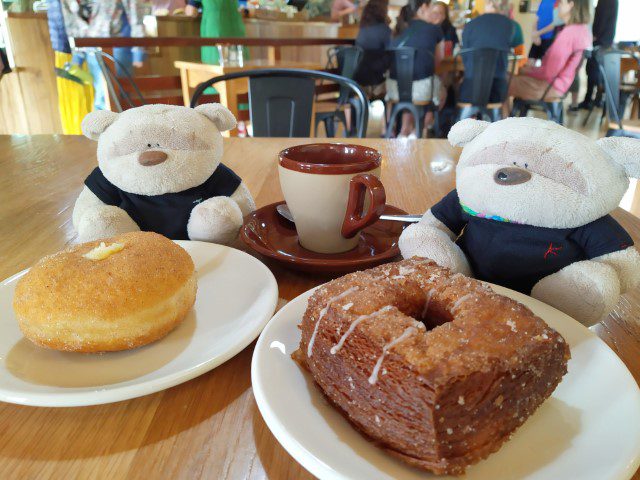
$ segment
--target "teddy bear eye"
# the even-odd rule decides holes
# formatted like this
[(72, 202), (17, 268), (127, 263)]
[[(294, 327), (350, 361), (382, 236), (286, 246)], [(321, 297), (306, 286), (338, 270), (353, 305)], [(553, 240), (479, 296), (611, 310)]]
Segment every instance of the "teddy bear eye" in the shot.
[(526, 170), (528, 168), (528, 164), (526, 163), (524, 165)]
[(513, 165), (517, 165), (515, 161), (514, 160)]
[(155, 145), (158, 147), (160, 147), (160, 144), (158, 143)]
[(151, 145), (149, 142), (147, 145), (150, 149)]

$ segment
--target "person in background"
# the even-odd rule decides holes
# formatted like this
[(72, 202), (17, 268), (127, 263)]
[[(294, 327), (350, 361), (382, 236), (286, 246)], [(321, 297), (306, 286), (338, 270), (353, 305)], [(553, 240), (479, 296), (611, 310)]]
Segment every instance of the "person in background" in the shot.
[(553, 24), (553, 13), (556, 0), (541, 0), (537, 10), (537, 26), (532, 36), (534, 41), (532, 44), (529, 54), (529, 59), (541, 59), (544, 55), (552, 43), (554, 38), (554, 29), (540, 33), (543, 30)]
[(356, 5), (349, 0), (333, 0), (331, 7), (330, 15), (332, 21), (336, 22), (341, 21), (343, 17), (347, 16), (355, 12), (357, 8)]
[(538, 67), (523, 67), (518, 75), (513, 77), (509, 87), (509, 96), (529, 100), (539, 100), (549, 85), (551, 86), (546, 98), (550, 100), (561, 98), (570, 88), (576, 75), (576, 70), (581, 61), (583, 53), (591, 44), (592, 38), (588, 25), (590, 19), (589, 0), (560, 0), (559, 7), (559, 15), (566, 25), (558, 34), (542, 59), (542, 64)]
[(449, 10), (449, 5), (441, 1), (436, 1), (431, 5), (430, 16), (430, 22), (441, 27), (444, 35), (444, 42), (445, 56), (452, 56), (454, 49), (459, 43), (459, 39), (455, 28), (450, 21)]
[(309, 0), (304, 8), (308, 12), (309, 18), (315, 18), (313, 19), (326, 18), (336, 22), (340, 21), (343, 17), (355, 12), (357, 8), (350, 0)]
[[(610, 48), (613, 44), (615, 36), (618, 13), (618, 0), (599, 0), (595, 9), (592, 29), (593, 37), (593, 46), (600, 48)], [(597, 62), (595, 58), (591, 57), (587, 61), (586, 69), (587, 75), (587, 87), (584, 99), (579, 105), (579, 108), (589, 109), (593, 103), (597, 106), (602, 105), (602, 95), (601, 91), (597, 91), (597, 86), (601, 83), (599, 70)], [(596, 92), (596, 97), (594, 102), (593, 93)]]
[(554, 38), (559, 28), (564, 27), (564, 22), (563, 18), (559, 14), (559, 3), (556, 1), (555, 5), (552, 12), (552, 21), (546, 26), (539, 30), (534, 30), (532, 33), (532, 45), (542, 45), (542, 36), (549, 34), (553, 34)]
[[(144, 37), (143, 17), (144, 13), (144, 6), (141, 0), (62, 0), (63, 12), (65, 26), (69, 35), (74, 36), (97, 37)], [(74, 55), (73, 64), (82, 65), (86, 61), (90, 72), (93, 78), (94, 96), (94, 109), (99, 110), (107, 109), (106, 84), (94, 49), (87, 49)], [(116, 66), (116, 76), (132, 75), (132, 67), (138, 68), (142, 66), (144, 57), (144, 50), (140, 48), (119, 47), (113, 49), (113, 56), (117, 59)]]
[(394, 37), (400, 36), (408, 26), (412, 18), (413, 12), (409, 3), (401, 7), (398, 15), (394, 29), (393, 33)]
[[(189, 0), (184, 13), (189, 16), (198, 16), (198, 9), (202, 8), (201, 29), (201, 37), (207, 38), (214, 37), (245, 37), (246, 33), (244, 24), (238, 8), (238, 4), (237, 0), (205, 0), (201, 1)], [(214, 46), (205, 46), (201, 48), (201, 58), (204, 63), (213, 64), (220, 64), (218, 48)]]
[[(491, 103), (502, 102), (506, 96), (508, 82), (507, 78), (508, 60), (508, 53), (511, 48), (517, 48), (523, 44), (522, 30), (519, 24), (508, 17), (509, 9), (509, 0), (486, 0), (484, 13), (469, 22), (465, 27), (462, 34), (462, 43), (463, 49), (476, 48), (489, 48), (505, 52), (499, 56), (497, 61), (489, 100)], [(464, 77), (460, 90), (460, 102), (471, 102), (473, 80), (473, 54), (462, 55), (465, 70)]]
[(151, 0), (152, 10), (152, 15), (156, 15), (160, 16), (171, 15), (177, 13), (183, 13), (185, 9), (186, 5), (185, 0)]
[[(392, 47), (411, 47), (416, 49), (414, 64), (412, 92), (412, 101), (417, 102), (431, 102), (438, 107), (444, 105), (446, 94), (439, 78), (435, 73), (435, 69), (444, 56), (444, 36), (441, 28), (429, 22), (430, 16), (430, 0), (412, 0), (412, 8), (413, 14), (408, 26), (401, 34), (392, 40)], [(415, 126), (413, 117), (409, 112), (404, 112), (402, 118), (402, 125), (399, 138), (409, 137), (416, 138)], [(390, 76), (386, 82), (387, 95), (386, 99), (391, 102), (399, 101), (398, 86), (395, 78), (395, 69), (392, 61)], [(431, 112), (427, 112), (424, 125), (428, 125), (429, 120), (432, 116)]]
[[(60, 0), (49, 0), (47, 12), (49, 30), (52, 47), (54, 51), (54, 60), (55, 68), (59, 70), (66, 70), (70, 73), (76, 73), (75, 77), (79, 82), (74, 81), (57, 75), (56, 80), (58, 96), (58, 104), (63, 133), (66, 134), (81, 135), (81, 121), (93, 109), (94, 97), (92, 84), (93, 80), (86, 70), (86, 66), (82, 71), (85, 75), (83, 79), (78, 75), (77, 66), (75, 70), (71, 70), (72, 58), (71, 50), (68, 40), (69, 35), (65, 26), (63, 12), (63, 7)], [(75, 31), (70, 36), (77, 36)]]
[(370, 0), (364, 8), (361, 16), (359, 29), (355, 44), (364, 50), (363, 57), (353, 79), (364, 88), (370, 98), (375, 98), (383, 96), (385, 92), (385, 73), (389, 67), (389, 56), (386, 50), (390, 46), (391, 38), (390, 19), (388, 15), (388, 0)]

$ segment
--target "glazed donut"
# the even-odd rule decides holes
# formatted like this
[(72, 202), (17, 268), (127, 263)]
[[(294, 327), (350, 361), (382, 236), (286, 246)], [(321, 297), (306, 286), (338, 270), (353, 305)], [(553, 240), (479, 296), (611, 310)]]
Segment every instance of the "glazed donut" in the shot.
[(431, 261), (415, 258), (344, 276), (321, 287), (310, 297), (301, 325), (301, 343), (293, 358), (309, 370), (320, 389), (357, 429), (387, 451), (414, 466), (440, 474), (462, 474), (468, 466), (496, 451), (509, 437), (552, 393), (567, 370), (569, 349), (563, 338), (527, 308), (513, 300), (497, 294), (481, 282), (451, 272)]
[(136, 348), (162, 338), (180, 323), (194, 304), (197, 286), (193, 261), (184, 249), (169, 239), (152, 232), (132, 232), (101, 241), (84, 243), (42, 259), (18, 281), (14, 298), (14, 309), (20, 328), (25, 336), (37, 345), (58, 350), (81, 352), (104, 352)]

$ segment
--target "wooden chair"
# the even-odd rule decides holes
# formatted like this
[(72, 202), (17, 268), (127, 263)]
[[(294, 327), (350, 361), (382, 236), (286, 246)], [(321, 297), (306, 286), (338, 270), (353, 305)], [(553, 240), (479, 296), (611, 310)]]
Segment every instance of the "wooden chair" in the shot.
[[(169, 76), (131, 76), (120, 62), (110, 54), (100, 50), (96, 50), (96, 58), (105, 79), (111, 108), (118, 112), (146, 104), (167, 104), (180, 106), (184, 105), (181, 88), (181, 80), (179, 75)], [(208, 102), (219, 102), (219, 94), (208, 94), (204, 99)], [(123, 76), (116, 75), (115, 70), (118, 63)], [(62, 72), (55, 72), (62, 77)]]

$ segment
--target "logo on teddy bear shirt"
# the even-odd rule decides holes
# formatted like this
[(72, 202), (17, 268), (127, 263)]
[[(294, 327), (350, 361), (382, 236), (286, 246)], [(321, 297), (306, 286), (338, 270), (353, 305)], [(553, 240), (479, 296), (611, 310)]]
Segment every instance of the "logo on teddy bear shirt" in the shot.
[(549, 255), (556, 256), (558, 256), (558, 251), (562, 249), (562, 246), (560, 246), (554, 247), (552, 242), (551, 241), (547, 250), (544, 254), (544, 259), (546, 260)]

